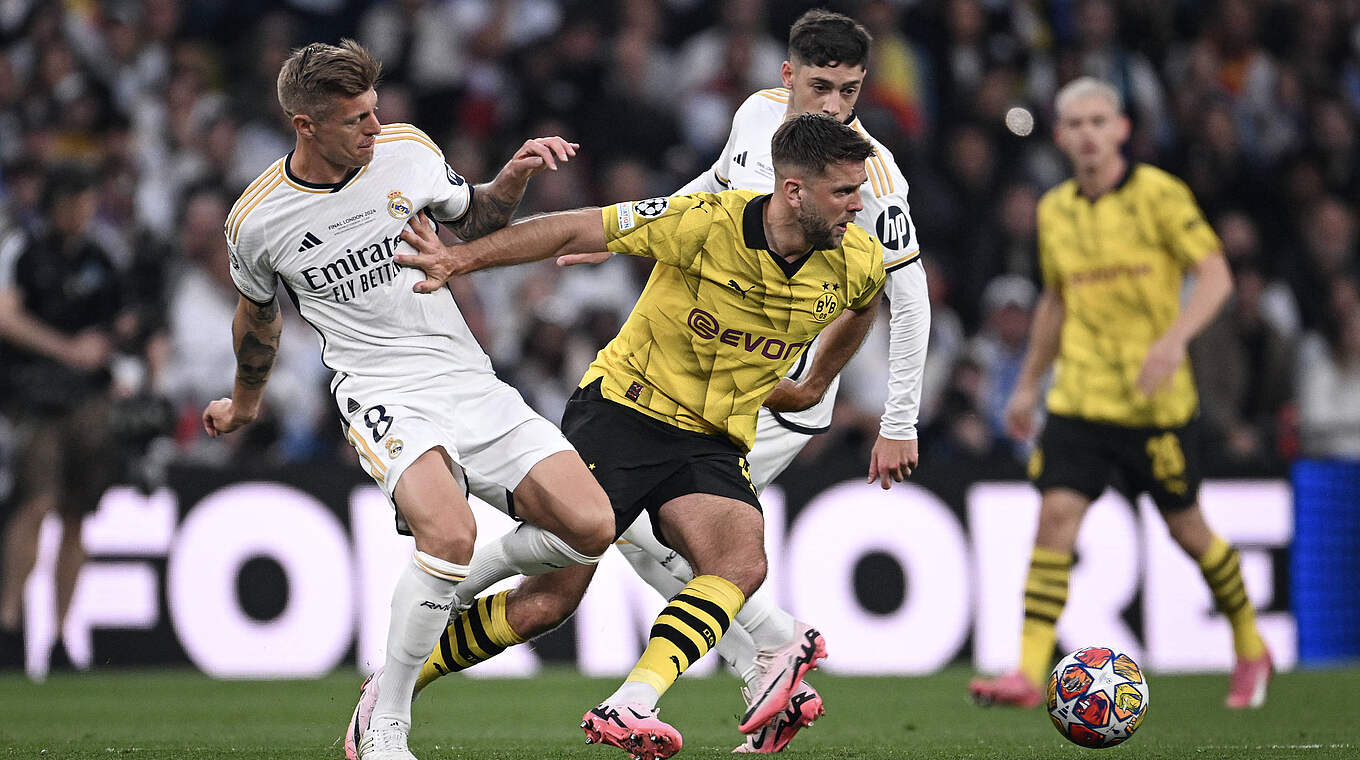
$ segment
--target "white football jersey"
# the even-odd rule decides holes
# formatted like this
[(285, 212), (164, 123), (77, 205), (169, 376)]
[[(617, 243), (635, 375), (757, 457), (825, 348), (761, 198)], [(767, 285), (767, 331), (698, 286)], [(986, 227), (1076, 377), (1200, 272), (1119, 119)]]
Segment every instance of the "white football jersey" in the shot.
[[(892, 302), (894, 329), (898, 323), (910, 322), (913, 335), (901, 343), (921, 343), (893, 351), (889, 398), (882, 431), (888, 438), (915, 438), (920, 372), (924, 362), (924, 333), (918, 329), (924, 321), (928, 333), (929, 310), (925, 298), (923, 274), (913, 271), (907, 278), (893, 275), (919, 259), (920, 252), (907, 198), (909, 185), (888, 149), (867, 133), (857, 117), (848, 124), (869, 141), (877, 153), (864, 162), (868, 177), (861, 189), (863, 206), (854, 222), (874, 235), (883, 243), (884, 265), (890, 276), (887, 290)], [(790, 95), (786, 87), (756, 91), (735, 112), (729, 139), (712, 168), (675, 192), (679, 195), (702, 191), (713, 192), (734, 188), (773, 192), (775, 174), (771, 157), (772, 136), (785, 119)], [(803, 412), (775, 414), (788, 428), (808, 432), (821, 432), (829, 426), (839, 378), (831, 384), (822, 402)], [(797, 380), (805, 370), (817, 347), (815, 342), (788, 374)]]
[(275, 283), (280, 280), (304, 319), (321, 335), (324, 364), (334, 372), (410, 382), (458, 371), (492, 373), (490, 361), (469, 330), (447, 288), (428, 294), (414, 294), (412, 286), (425, 278), (419, 270), (398, 266), (392, 259), (400, 249), (412, 250), (399, 236), (413, 214), (426, 208), (439, 221), (457, 221), (468, 211), (473, 196), (470, 184), (445, 163), (442, 152), (424, 132), (408, 124), (387, 124), (377, 138), (372, 161), (332, 186), (303, 182), (289, 171), (289, 155), (278, 160), (247, 188), (233, 208), (225, 225), (233, 281), (242, 295), (254, 302), (267, 303), (275, 297)]

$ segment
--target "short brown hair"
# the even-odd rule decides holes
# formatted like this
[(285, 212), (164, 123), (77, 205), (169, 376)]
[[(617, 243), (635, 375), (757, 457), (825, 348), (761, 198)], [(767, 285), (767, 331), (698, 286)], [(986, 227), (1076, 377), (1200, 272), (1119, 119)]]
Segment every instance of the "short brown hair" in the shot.
[(863, 162), (876, 153), (872, 144), (855, 130), (825, 114), (809, 113), (790, 118), (776, 130), (772, 140), (772, 162), (778, 174), (785, 176), (801, 171), (819, 176), (824, 175), (829, 165), (847, 162)]
[(328, 119), (337, 98), (353, 97), (364, 93), (375, 86), (381, 73), (381, 63), (356, 41), (346, 38), (337, 46), (320, 43), (312, 43), (294, 50), (281, 68), (277, 82), (277, 94), (280, 105), (289, 116), (304, 114), (316, 119)]

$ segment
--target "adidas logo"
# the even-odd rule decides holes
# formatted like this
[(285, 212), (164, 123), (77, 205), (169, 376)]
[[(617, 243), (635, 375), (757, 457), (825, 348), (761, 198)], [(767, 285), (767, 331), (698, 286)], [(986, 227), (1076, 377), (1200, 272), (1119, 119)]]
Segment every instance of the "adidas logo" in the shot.
[(732, 158), (733, 162), (744, 167), (746, 166), (747, 158), (749, 151), (743, 151)]
[(347, 401), (347, 409), (348, 413), (353, 413), (361, 408), (357, 402), (350, 397)]
[(311, 232), (307, 232), (300, 247), (297, 250), (301, 252), (308, 250), (323, 242)]

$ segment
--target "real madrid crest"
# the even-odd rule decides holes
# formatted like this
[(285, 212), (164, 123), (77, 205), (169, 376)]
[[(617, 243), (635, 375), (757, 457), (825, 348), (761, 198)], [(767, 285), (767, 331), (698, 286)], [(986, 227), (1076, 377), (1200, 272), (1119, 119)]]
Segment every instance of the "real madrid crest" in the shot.
[(404, 447), (404, 444), (402, 440), (397, 438), (390, 438), (384, 444), (389, 454), (389, 458), (394, 459), (400, 455)]
[(394, 190), (386, 194), (389, 200), (387, 207), (388, 213), (394, 218), (400, 220), (404, 220), (410, 217), (413, 211), (411, 201), (398, 190)]

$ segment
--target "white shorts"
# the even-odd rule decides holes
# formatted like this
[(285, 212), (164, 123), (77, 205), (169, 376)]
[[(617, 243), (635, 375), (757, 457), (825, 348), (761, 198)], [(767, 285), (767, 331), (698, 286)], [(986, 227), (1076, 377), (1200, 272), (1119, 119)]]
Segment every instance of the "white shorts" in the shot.
[(761, 492), (781, 473), (786, 469), (799, 452), (811, 440), (812, 435), (791, 430), (780, 424), (768, 409), (761, 407), (758, 416), (757, 433), (753, 447), (746, 457), (749, 466), (751, 479), (757, 493)]
[(402, 473), (423, 453), (439, 446), (448, 455), (459, 483), (479, 497), (504, 510), (507, 506), (506, 491), (513, 492), (534, 465), (556, 452), (575, 450), (557, 427), (531, 409), (514, 388), (490, 374), (464, 373), (450, 376), (447, 381), (419, 389), (394, 387), (392, 380), (340, 374), (331, 386), (341, 415), (346, 437), (355, 448), (364, 469), (381, 486), (391, 502)]

